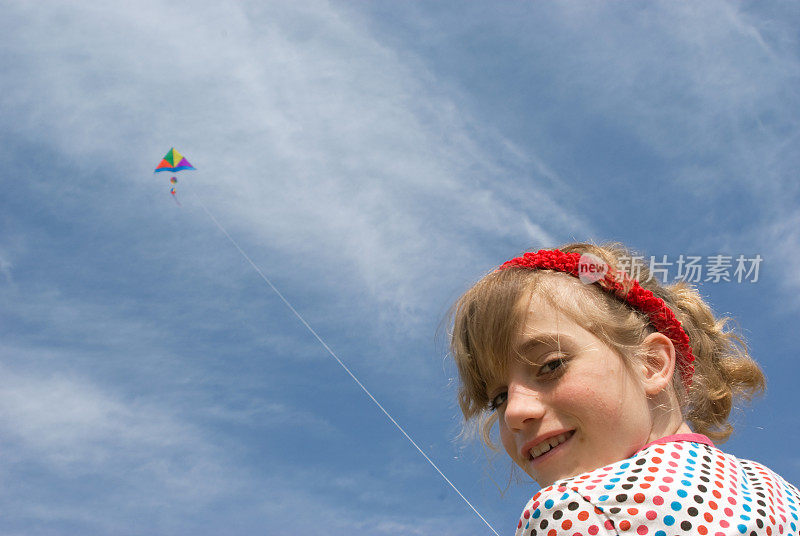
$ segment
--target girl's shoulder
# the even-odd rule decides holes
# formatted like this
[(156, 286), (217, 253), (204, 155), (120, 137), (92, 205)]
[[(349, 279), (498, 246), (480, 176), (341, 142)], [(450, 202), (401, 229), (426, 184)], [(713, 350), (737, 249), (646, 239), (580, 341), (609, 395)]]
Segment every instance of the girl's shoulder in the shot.
[(796, 534), (798, 530), (798, 508), (800, 504), (800, 492), (774, 472), (758, 463), (737, 458), (718, 449), (709, 441), (676, 440), (649, 445), (626, 460), (563, 480), (543, 489), (528, 502), (517, 526), (517, 535), (523, 536), (563, 532), (596, 535), (615, 534), (619, 531), (629, 531), (634, 534), (660, 534), (650, 529), (656, 526), (671, 533), (702, 534), (728, 533), (733, 534)]

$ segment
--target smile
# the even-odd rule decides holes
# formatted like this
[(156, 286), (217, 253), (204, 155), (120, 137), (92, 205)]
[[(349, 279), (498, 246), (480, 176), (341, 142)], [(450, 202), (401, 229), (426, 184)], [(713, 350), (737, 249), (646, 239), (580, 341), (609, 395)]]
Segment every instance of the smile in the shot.
[(552, 451), (572, 437), (574, 430), (573, 430), (548, 439), (531, 448), (528, 452), (529, 460), (534, 460)]

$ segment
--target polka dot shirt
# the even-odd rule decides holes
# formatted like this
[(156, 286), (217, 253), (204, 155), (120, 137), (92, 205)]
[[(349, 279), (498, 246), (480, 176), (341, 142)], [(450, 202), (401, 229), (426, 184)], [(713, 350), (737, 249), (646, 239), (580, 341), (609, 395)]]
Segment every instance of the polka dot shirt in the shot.
[(589, 536), (626, 535), (673, 536), (677, 535), (724, 536), (797, 536), (800, 532), (800, 491), (771, 470), (755, 462), (739, 459), (716, 448), (707, 437), (699, 434), (680, 434), (662, 439), (645, 447), (630, 458), (602, 468), (557, 482), (536, 494), (526, 506), (517, 527), (516, 536)]

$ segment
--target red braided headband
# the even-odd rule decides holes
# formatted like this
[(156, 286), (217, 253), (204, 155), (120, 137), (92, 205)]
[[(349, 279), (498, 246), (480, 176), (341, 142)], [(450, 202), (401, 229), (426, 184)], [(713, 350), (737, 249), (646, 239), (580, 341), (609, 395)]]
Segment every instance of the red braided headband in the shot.
[[(690, 387), (694, 370), (693, 364), (695, 360), (688, 336), (673, 312), (662, 299), (658, 298), (649, 290), (645, 289), (625, 272), (607, 269), (605, 275), (595, 281), (601, 288), (614, 295), (637, 310), (647, 315), (651, 323), (658, 331), (671, 339), (676, 349), (678, 367), (686, 388)], [(581, 253), (568, 253), (557, 250), (541, 250), (535, 253), (530, 252), (506, 262), (500, 266), (498, 270), (516, 267), (531, 269), (547, 269), (566, 273), (580, 278)]]

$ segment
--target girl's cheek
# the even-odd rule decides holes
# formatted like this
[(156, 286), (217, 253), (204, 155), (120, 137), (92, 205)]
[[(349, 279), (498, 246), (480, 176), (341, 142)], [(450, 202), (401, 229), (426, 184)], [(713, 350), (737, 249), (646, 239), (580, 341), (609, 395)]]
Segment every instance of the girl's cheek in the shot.
[(501, 439), (503, 446), (510, 458), (516, 462), (518, 457), (517, 454), (517, 447), (514, 440), (513, 436), (507, 428), (501, 422), (499, 426), (499, 430)]

